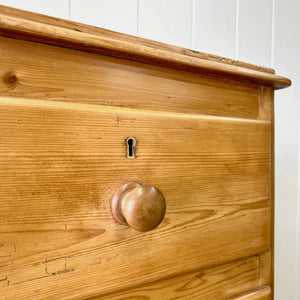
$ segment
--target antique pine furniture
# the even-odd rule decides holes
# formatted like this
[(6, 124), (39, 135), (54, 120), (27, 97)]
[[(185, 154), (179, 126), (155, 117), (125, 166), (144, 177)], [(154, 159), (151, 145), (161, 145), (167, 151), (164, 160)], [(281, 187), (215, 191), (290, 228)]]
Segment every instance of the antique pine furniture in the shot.
[(291, 85), (288, 79), (275, 75), (273, 70), (80, 24), (0, 6), (0, 203), (0, 299), (271, 299), (273, 279), (273, 156), (273, 91)]

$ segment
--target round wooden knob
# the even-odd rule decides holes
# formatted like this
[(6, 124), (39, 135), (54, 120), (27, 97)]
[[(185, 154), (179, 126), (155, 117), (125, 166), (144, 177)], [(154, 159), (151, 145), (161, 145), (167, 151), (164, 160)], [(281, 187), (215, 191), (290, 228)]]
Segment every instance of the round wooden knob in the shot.
[(121, 224), (126, 224), (136, 230), (143, 232), (151, 230), (158, 226), (160, 224), (164, 217), (166, 209), (166, 203), (163, 193), (157, 188), (150, 185), (142, 185), (138, 183), (127, 183), (120, 187), (115, 193), (112, 199), (112, 213), (116, 221)]

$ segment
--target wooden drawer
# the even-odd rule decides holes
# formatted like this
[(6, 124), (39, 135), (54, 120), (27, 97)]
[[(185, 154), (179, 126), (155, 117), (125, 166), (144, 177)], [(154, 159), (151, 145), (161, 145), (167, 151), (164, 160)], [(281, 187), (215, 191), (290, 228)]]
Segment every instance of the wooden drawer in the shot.
[[(0, 61), (1, 79), (0, 84), (0, 95), (41, 99), (78, 103), (97, 104), (109, 106), (127, 107), (131, 108), (195, 114), (203, 114), (254, 119), (262, 118), (260, 109), (261, 87), (253, 84), (240, 83), (231, 79), (220, 78), (152, 65), (101, 55), (49, 45), (14, 39), (0, 36), (1, 55), (6, 59)], [(35, 57), (39, 57), (38, 65)]]
[[(64, 285), (72, 290), (67, 294), (79, 296), (106, 293), (165, 277), (208, 267), (266, 251), (270, 246), (270, 147), (271, 139), (270, 122), (259, 120), (229, 119), (217, 117), (192, 116), (106, 107), (12, 98), (1, 98), (1, 162), (2, 236), (4, 240), (1, 259), (4, 285), (7, 297), (15, 297), (21, 293), (44, 299), (45, 294), (36, 292), (38, 286), (52, 287), (51, 291), (58, 297), (65, 296)], [(161, 226), (153, 232), (141, 234), (114, 222), (110, 212), (110, 201), (113, 191), (122, 183), (129, 180), (156, 185), (164, 192), (167, 200), (167, 214)], [(124, 141), (129, 136), (137, 137), (137, 160), (127, 160)]]
[[(6, 248), (15, 251), (1, 261), (4, 265), (14, 261), (14, 266), (9, 265), (7, 276), (11, 283), (22, 286), (22, 282), (31, 281), (29, 288), (47, 281), (48, 286), (53, 282), (57, 289), (59, 284), (54, 274), (60, 274), (65, 279), (60, 283), (64, 286), (69, 279), (70, 286), (81, 284), (81, 290), (85, 292), (84, 278), (97, 282), (97, 291), (111, 291), (115, 288), (140, 283), (158, 278), (226, 262), (265, 251), (270, 247), (270, 151), (270, 122), (256, 121), (176, 114), (170, 114), (93, 106), (67, 104), (44, 101), (2, 98), (0, 102), (1, 144), (1, 197), (2, 201), (1, 232), (6, 232)], [(112, 194), (119, 185), (128, 181), (135, 181), (156, 186), (164, 193), (167, 203), (167, 213), (160, 227), (147, 233), (140, 233), (114, 221), (110, 212), (110, 202)], [(127, 159), (125, 141), (128, 136), (133, 136), (137, 139), (136, 159)], [(54, 265), (49, 272), (49, 264)]]
[[(56, 298), (61, 299), (132, 299), (142, 297), (153, 299), (222, 299), (250, 297), (271, 298), (272, 273), (273, 207), (273, 90), (290, 84), (289, 80), (275, 75), (268, 69), (263, 69), (242, 63), (232, 66), (201, 57), (170, 46), (156, 44), (157, 50), (150, 48), (147, 41), (139, 40), (129, 47), (120, 34), (117, 46), (115, 33), (94, 31), (93, 39), (89, 40), (91, 27), (55, 20), (30, 13), (34, 21), (23, 20), (23, 12), (4, 8), (0, 20), (0, 49), (4, 58), (0, 63), (0, 198), (1, 203), (0, 226), (0, 290), (5, 299), (27, 298), (32, 299)], [(129, 181), (158, 187), (165, 196), (167, 207), (163, 222), (155, 230), (140, 232), (116, 222), (111, 214), (111, 199), (118, 188)], [(135, 159), (128, 159), (126, 140), (129, 136), (136, 138)], [(107, 45), (106, 33), (111, 44)]]

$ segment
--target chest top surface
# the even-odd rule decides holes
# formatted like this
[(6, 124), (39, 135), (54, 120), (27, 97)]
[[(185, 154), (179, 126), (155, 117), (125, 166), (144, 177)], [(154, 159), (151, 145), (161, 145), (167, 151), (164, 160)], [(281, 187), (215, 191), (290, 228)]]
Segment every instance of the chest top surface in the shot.
[(0, 29), (3, 35), (55, 45), (118, 57), (158, 65), (195, 72), (200, 72), (209, 75), (224, 77), (235, 79), (242, 81), (268, 85), (276, 89), (287, 87), (291, 83), (289, 79), (275, 75), (275, 71), (271, 69), (213, 55), (157, 42), (111, 31), (56, 18), (10, 8), (4, 6), (0, 6)]

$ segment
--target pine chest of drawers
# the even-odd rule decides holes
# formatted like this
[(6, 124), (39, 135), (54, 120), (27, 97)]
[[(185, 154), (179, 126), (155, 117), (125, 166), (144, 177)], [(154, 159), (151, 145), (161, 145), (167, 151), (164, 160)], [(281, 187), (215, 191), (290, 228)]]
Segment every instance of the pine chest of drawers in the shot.
[(273, 91), (291, 85), (288, 79), (275, 75), (273, 70), (66, 21), (12, 9), (0, 6), (0, 202), (0, 291), (1, 299), (244, 299), (272, 299), (273, 274)]

